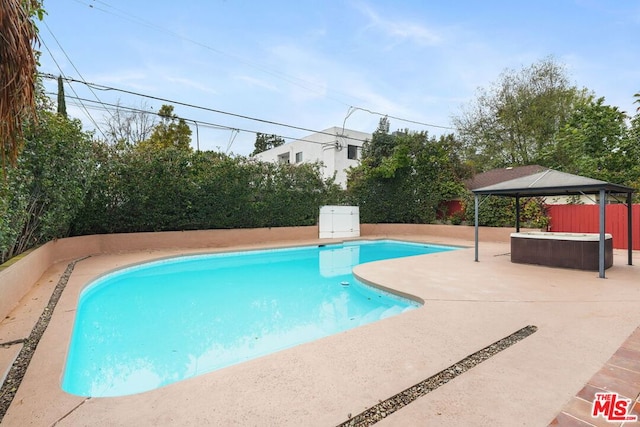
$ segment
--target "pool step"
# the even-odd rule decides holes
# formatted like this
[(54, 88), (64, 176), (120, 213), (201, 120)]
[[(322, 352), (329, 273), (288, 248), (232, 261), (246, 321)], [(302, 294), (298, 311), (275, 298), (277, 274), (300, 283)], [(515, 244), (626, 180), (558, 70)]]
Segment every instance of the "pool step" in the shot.
[(397, 315), (403, 312), (405, 310), (401, 307), (397, 306), (393, 306), (391, 307), (379, 307), (369, 312), (360, 319), (360, 323), (364, 324), (387, 318), (393, 316)]
[(405, 308), (397, 306), (393, 306), (387, 309), (381, 314), (380, 319), (385, 319), (385, 318), (397, 315), (403, 312)]

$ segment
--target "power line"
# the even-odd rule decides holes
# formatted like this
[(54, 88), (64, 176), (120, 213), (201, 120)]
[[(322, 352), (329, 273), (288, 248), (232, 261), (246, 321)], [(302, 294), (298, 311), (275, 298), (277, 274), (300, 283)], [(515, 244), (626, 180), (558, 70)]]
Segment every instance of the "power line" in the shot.
[(351, 114), (357, 110), (360, 110), (371, 114), (390, 118), (401, 121), (420, 125), (428, 127), (440, 128), (441, 129), (456, 130), (456, 128), (446, 126), (436, 125), (408, 119), (404, 119), (384, 113), (375, 112), (368, 109), (363, 108), (354, 106), (350, 106), (349, 112), (348, 112), (346, 118), (345, 116), (345, 121)]
[[(67, 81), (80, 83), (98, 90), (109, 91), (115, 91), (171, 104), (179, 105), (187, 107), (235, 117), (267, 124), (315, 133), (333, 136), (335, 135), (327, 132), (315, 130), (298, 126), (267, 120), (229, 112), (211, 108), (155, 96), (113, 87), (88, 82), (68, 77), (62, 77)], [(39, 73), (40, 77), (51, 79), (56, 79), (56, 77), (50, 74), (44, 73)], [(364, 142), (365, 140), (358, 140)]]
[[(157, 112), (142, 109), (104, 102), (98, 102), (93, 100), (77, 97), (68, 96), (69, 99), (79, 101), (80, 103), (84, 102), (100, 104), (86, 107), (98, 110), (105, 110), (109, 108), (118, 109), (139, 113), (153, 115), (157, 115)], [(200, 120), (193, 119), (179, 116), (176, 115), (175, 118), (195, 123), (204, 127), (219, 130), (226, 130), (238, 133), (243, 132), (255, 134), (259, 133), (264, 134), (264, 132), (248, 129), (233, 127)], [(295, 141), (307, 142), (322, 145), (327, 145), (327, 143), (289, 136), (283, 135), (277, 135), (278, 137)], [(369, 140), (365, 139), (360, 139), (350, 136), (325, 133), (324, 134), (334, 137), (346, 137), (346, 139), (361, 142), (365, 142)], [(233, 141), (233, 139), (228, 143), (227, 150), (228, 150)], [(56, 93), (48, 92), (49, 95), (54, 95)]]

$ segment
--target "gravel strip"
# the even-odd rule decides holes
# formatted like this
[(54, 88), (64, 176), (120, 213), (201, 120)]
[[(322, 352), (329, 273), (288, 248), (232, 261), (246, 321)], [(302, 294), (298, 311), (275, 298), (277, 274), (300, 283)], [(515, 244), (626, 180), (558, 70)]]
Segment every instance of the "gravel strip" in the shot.
[(349, 413), (348, 420), (338, 425), (338, 427), (362, 427), (372, 425), (412, 402), (454, 379), (458, 376), (521, 340), (536, 332), (537, 327), (529, 325), (468, 356), (434, 375), (376, 405), (353, 417)]
[(33, 328), (28, 338), (15, 341), (22, 341), (23, 347), (11, 367), (0, 389), (0, 423), (1, 423), (23, 379), (29, 364), (40, 340), (50, 321), (54, 310), (77, 262), (85, 259), (89, 257), (83, 257), (68, 264), (66, 269), (60, 278), (49, 300), (48, 304), (44, 309), (40, 317)]

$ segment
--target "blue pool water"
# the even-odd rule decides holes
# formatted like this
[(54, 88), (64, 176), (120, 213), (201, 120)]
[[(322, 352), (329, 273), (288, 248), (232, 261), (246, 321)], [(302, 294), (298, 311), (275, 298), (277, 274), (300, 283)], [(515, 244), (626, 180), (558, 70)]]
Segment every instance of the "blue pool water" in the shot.
[(384, 292), (358, 282), (351, 273), (355, 265), (378, 260), (438, 252), (455, 249), (449, 247), (388, 241), (363, 241), (332, 245), (182, 257), (148, 263), (114, 272), (95, 281), (81, 293), (61, 388), (72, 394), (97, 397), (128, 395), (149, 390), (385, 318), (419, 307), (418, 303)]

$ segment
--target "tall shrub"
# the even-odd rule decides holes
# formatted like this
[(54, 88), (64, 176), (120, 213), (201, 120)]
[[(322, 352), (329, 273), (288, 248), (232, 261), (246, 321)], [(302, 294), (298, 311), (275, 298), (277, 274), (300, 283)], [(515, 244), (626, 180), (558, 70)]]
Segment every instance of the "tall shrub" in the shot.
[(9, 169), (6, 181), (2, 187), (2, 202), (0, 202), (0, 229), (2, 233), (0, 240), (0, 249), (3, 261), (28, 249), (51, 240), (69, 235), (71, 224), (83, 203), (94, 169), (94, 165), (91, 150), (91, 136), (82, 131), (80, 121), (70, 120), (49, 110), (39, 110), (37, 122), (27, 125), (24, 131), (25, 144), (15, 167)]

